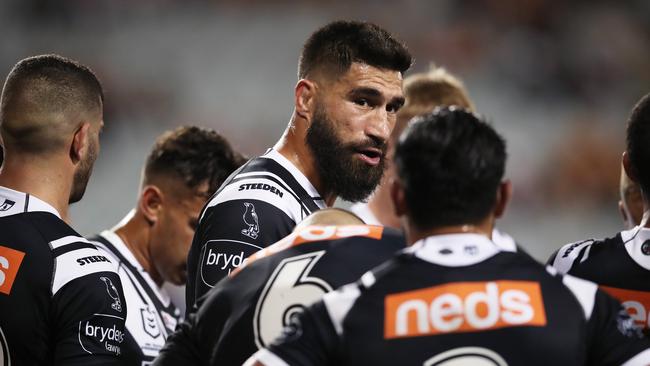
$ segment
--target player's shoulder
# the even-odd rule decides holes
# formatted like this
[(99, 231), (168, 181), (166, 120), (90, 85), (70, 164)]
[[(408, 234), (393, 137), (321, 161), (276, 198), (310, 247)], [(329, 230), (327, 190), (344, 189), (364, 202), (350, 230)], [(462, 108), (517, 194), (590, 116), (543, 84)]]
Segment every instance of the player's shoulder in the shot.
[(611, 255), (622, 250), (623, 246), (622, 233), (619, 233), (612, 237), (601, 239), (586, 239), (566, 244), (557, 250), (549, 259), (548, 264), (551, 265), (561, 273), (569, 273), (577, 266), (587, 263), (594, 263), (601, 260), (605, 261), (609, 261)]
[(95, 244), (77, 234), (65, 236), (49, 242), (49, 246), (55, 262), (52, 285), (52, 294), (56, 294), (59, 290), (76, 279), (103, 272), (111, 272), (115, 273), (114, 264), (105, 252), (99, 250)]

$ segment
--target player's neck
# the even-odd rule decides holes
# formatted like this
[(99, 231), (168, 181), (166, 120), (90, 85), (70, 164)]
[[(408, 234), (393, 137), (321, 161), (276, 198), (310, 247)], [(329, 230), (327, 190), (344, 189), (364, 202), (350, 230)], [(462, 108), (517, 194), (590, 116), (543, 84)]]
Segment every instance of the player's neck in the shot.
[(391, 201), (388, 183), (383, 181), (377, 189), (368, 202), (368, 207), (372, 213), (382, 225), (398, 229), (402, 228), (399, 218), (395, 215), (393, 206)]
[(114, 231), (122, 240), (141, 266), (158, 286), (161, 286), (163, 282), (161, 276), (157, 271), (152, 261), (150, 247), (150, 226), (145, 217), (136, 211), (136, 212)]
[(68, 218), (69, 201), (72, 185), (73, 177), (72, 173), (68, 174), (50, 161), (39, 161), (39, 158), (35, 157), (32, 159), (6, 159), (3, 163), (0, 173), (0, 185), (14, 190), (24, 192), (36, 197), (49, 204), (56, 209), (63, 220), (67, 222)]
[(431, 236), (455, 234), (476, 234), (485, 236), (491, 240), (492, 238), (492, 232), (494, 224), (494, 219), (490, 216), (488, 219), (476, 224), (472, 224), (452, 225), (427, 229), (420, 229), (411, 224), (407, 223), (405, 231), (407, 242), (409, 246), (421, 240)]
[(323, 186), (319, 171), (318, 171), (313, 153), (306, 143), (306, 131), (302, 124), (299, 125), (292, 121), (280, 139), (273, 148), (277, 151), (293, 164), (310, 182), (324, 200), (328, 207), (332, 206), (337, 197), (334, 192), (329, 191)]

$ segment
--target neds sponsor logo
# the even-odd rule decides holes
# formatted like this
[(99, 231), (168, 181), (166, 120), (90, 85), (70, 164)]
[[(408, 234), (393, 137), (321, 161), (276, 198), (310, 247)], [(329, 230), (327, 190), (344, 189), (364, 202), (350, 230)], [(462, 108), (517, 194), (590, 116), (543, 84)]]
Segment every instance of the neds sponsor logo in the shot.
[(390, 339), (395, 338), (424, 336), (456, 332), (472, 332), (518, 326), (546, 326), (546, 317), (539, 283), (528, 281), (492, 281), (490, 282), (461, 282), (447, 284), (386, 296), (385, 301), (385, 338)]

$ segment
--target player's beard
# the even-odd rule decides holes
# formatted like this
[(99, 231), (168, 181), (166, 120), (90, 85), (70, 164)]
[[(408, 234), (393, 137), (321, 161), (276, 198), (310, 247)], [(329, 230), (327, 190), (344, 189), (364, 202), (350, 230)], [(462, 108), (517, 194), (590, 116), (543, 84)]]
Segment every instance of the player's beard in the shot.
[(69, 199), (70, 204), (80, 201), (84, 195), (88, 183), (91, 175), (94, 163), (97, 157), (98, 149), (97, 143), (91, 138), (90, 141), (85, 159), (81, 161), (73, 177), (73, 183)]
[[(385, 165), (386, 143), (370, 138), (364, 141), (360, 141), (345, 143), (337, 135), (334, 124), (328, 117), (323, 107), (317, 104), (311, 124), (307, 130), (306, 141), (313, 154), (322, 183), (326, 190), (333, 192), (342, 199), (353, 202), (363, 201), (373, 192), (379, 183), (383, 174)], [(358, 151), (369, 147), (381, 149), (382, 155), (379, 165), (373, 166), (369, 165), (354, 157)]]

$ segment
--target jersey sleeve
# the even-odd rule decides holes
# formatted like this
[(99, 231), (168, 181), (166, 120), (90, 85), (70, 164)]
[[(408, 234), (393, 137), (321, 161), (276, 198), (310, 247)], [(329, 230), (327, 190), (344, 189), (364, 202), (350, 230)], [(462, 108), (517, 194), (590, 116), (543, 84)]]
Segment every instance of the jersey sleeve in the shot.
[(547, 264), (553, 267), (561, 274), (571, 273), (571, 271), (576, 264), (580, 263), (588, 258), (590, 248), (594, 241), (590, 239), (567, 244), (562, 247), (551, 256), (547, 262)]
[(592, 314), (587, 324), (588, 328), (588, 365), (623, 365), (627, 366), (644, 365), (650, 365), (650, 340), (644, 337), (640, 328), (635, 325), (634, 321), (625, 310), (620, 303), (598, 289), (595, 296)]
[(225, 322), (229, 319), (231, 312), (231, 301), (227, 292), (219, 285), (198, 300), (198, 310), (190, 315), (178, 326), (176, 331), (169, 337), (154, 363), (156, 365), (205, 364), (210, 360), (213, 348), (217, 345)]
[(339, 348), (339, 338), (324, 303), (319, 301), (303, 312), (293, 318), (290, 323), (283, 331), (282, 335), (275, 340), (268, 348), (259, 351), (246, 363), (252, 365), (253, 360), (259, 361), (268, 366), (301, 365), (321, 365), (336, 364), (337, 355), (336, 353)]
[(125, 321), (127, 310), (121, 282), (109, 259), (83, 238), (76, 238), (60, 246), (53, 250), (55, 257), (55, 269), (52, 283), (55, 351), (54, 363), (58, 365), (100, 365), (121, 364), (122, 344), (125, 339)]
[(192, 311), (197, 299), (204, 295), (218, 282), (244, 263), (248, 256), (288, 235), (296, 224), (288, 209), (282, 205), (286, 204), (277, 197), (273, 198), (273, 193), (269, 192), (270, 199), (235, 199), (218, 202), (212, 206), (208, 205), (204, 212), (197, 231), (194, 237), (188, 258), (188, 281), (186, 290), (187, 312)]

